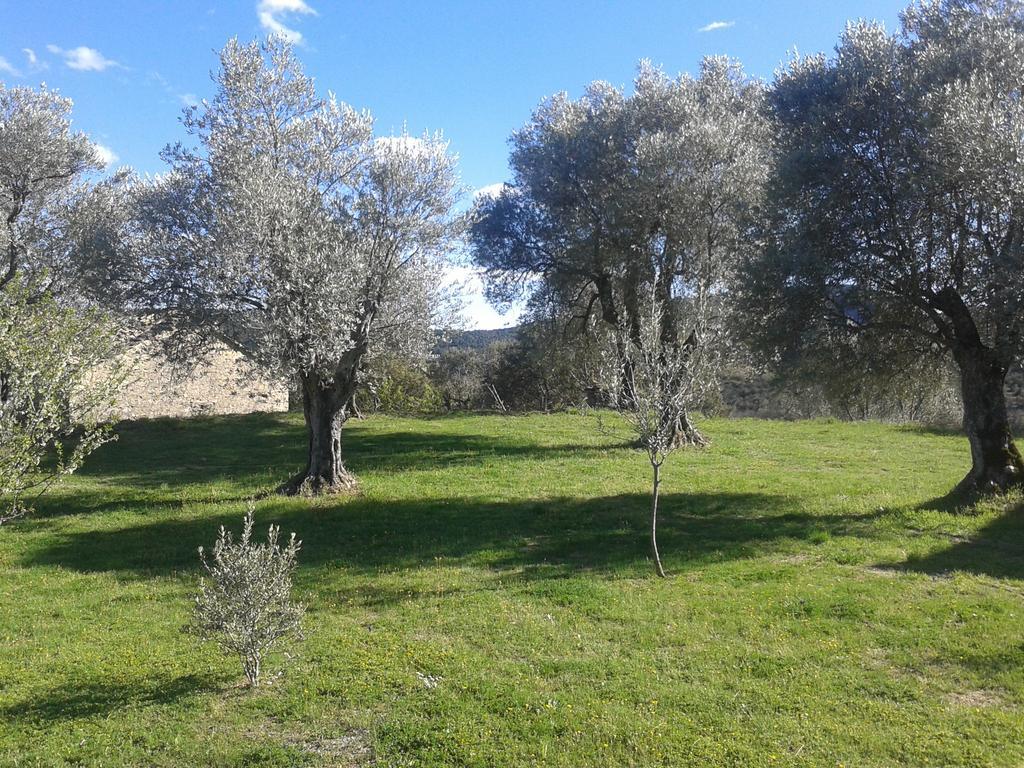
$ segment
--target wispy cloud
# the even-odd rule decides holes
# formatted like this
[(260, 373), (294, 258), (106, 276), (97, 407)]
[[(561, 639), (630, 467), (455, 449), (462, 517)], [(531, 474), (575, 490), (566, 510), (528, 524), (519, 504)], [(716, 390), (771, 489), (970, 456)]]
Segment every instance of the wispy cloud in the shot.
[(172, 98), (187, 107), (196, 106), (200, 103), (200, 99), (193, 93), (184, 91), (174, 85), (169, 81), (159, 72), (155, 70), (150, 70), (147, 75), (149, 81), (155, 83), (164, 91), (167, 96)]
[(5, 73), (13, 77), (20, 77), (21, 74), (19, 70), (15, 67), (4, 57), (0, 56), (0, 73)]
[(703, 33), (711, 32), (731, 28), (735, 26), (735, 21), (714, 21), (698, 29), (698, 32)]
[(31, 73), (37, 73), (49, 69), (49, 64), (45, 61), (39, 58), (35, 50), (31, 48), (23, 48), (22, 51), (25, 57), (27, 71)]
[(303, 35), (298, 31), (285, 25), (284, 20), (290, 15), (296, 14), (307, 15), (316, 15), (316, 11), (303, 0), (260, 0), (257, 6), (257, 13), (261, 26), (270, 33), (279, 35), (294, 43), (302, 43)]
[(118, 62), (107, 58), (97, 50), (85, 46), (81, 46), (71, 49), (65, 49), (53, 44), (49, 44), (46, 49), (51, 53), (61, 56), (68, 68), (81, 71), (94, 71), (101, 72), (111, 67), (116, 67), (120, 66)]
[(104, 167), (108, 167), (114, 163), (119, 159), (118, 155), (108, 147), (99, 143), (94, 143), (94, 148), (97, 155)]
[(473, 196), (474, 201), (482, 198), (487, 199), (496, 198), (500, 196), (506, 185), (504, 182), (498, 182), (493, 184), (487, 185), (474, 191)]

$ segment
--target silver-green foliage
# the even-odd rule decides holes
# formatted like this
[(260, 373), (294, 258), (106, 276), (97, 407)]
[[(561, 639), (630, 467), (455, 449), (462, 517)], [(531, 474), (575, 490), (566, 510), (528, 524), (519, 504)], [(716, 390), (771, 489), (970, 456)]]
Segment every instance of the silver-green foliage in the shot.
[(221, 53), (214, 97), (187, 111), (182, 121), (195, 145), (168, 147), (169, 173), (136, 186), (136, 235), (121, 250), (117, 284), (128, 304), (158, 313), (171, 332), (163, 338), (175, 358), (199, 359), (198, 352), (212, 342), (227, 342), (267, 369), (300, 380), (311, 438), (309, 467), (290, 487), (307, 492), (351, 487), (353, 479), (341, 462), (341, 432), (353, 395), (374, 359), (423, 359), (433, 340), (433, 327), (446, 325), (447, 291), (439, 277), (459, 231), (452, 211), (460, 192), (455, 158), (440, 135), (373, 137), (371, 114), (354, 110), (331, 95), (320, 97), (288, 42), (273, 38), (247, 46), (231, 40)]
[(108, 358), (117, 343), (114, 331), (101, 315), (94, 311), (62, 307), (47, 294), (32, 296), (32, 291), (16, 279), (0, 289), (0, 524), (20, 515), (26, 510), (25, 497), (39, 494), (55, 481), (77, 470), (92, 451), (112, 438), (110, 426), (103, 421), (110, 408), (119, 378), (111, 366), (105, 376), (92, 375), (93, 368)]
[[(573, 330), (622, 335), (631, 344), (639, 343), (649, 311), (645, 304), (651, 295), (662, 309), (658, 345), (668, 348), (691, 336), (699, 323), (727, 324), (727, 290), (741, 256), (758, 245), (750, 230), (763, 199), (771, 144), (762, 84), (747, 77), (736, 61), (714, 56), (703, 61), (698, 76), (671, 77), (649, 64), (641, 63), (632, 94), (603, 82), (592, 83), (577, 101), (563, 93), (542, 102), (527, 125), (512, 135), (510, 164), (514, 178), (495, 196), (480, 196), (470, 217), (470, 242), (475, 262), (485, 269), (489, 296), (504, 302), (524, 294), (561, 308)], [(683, 413), (676, 436), (697, 444), (704, 441)], [(713, 302), (723, 305), (720, 311), (697, 315)], [(717, 333), (716, 342), (725, 343), (729, 336)]]
[(961, 490), (991, 490), (1024, 483), (1024, 458), (1014, 443), (1008, 421), (1004, 390), (1006, 375), (1024, 362), (1024, 102), (1021, 85), (1024, 68), (1024, 4), (1019, 0), (930, 0), (909, 5), (895, 33), (869, 22), (850, 23), (831, 56), (797, 57), (778, 73), (768, 96), (776, 139), (765, 211), (766, 248), (754, 250), (743, 268), (744, 320), (768, 364), (818, 379), (863, 377), (865, 371), (902, 375), (915, 364), (938, 373), (950, 359), (960, 373), (964, 427), (971, 445), (972, 467)]
[(95, 365), (109, 359), (116, 345), (115, 332), (103, 315), (90, 309), (89, 280), (120, 205), (117, 178), (95, 184), (92, 174), (103, 168), (94, 146), (84, 134), (71, 132), (71, 101), (48, 89), (7, 88), (0, 82), (0, 524), (24, 512), (26, 498), (44, 491), (53, 481), (76, 470), (88, 454), (111, 436), (102, 424), (120, 380), (116, 365), (107, 365), (100, 376)]
[(192, 629), (202, 637), (214, 640), (227, 652), (239, 655), (248, 682), (254, 687), (259, 685), (263, 658), (266, 652), (279, 641), (288, 637), (302, 638), (303, 605), (292, 600), (292, 580), (301, 543), (293, 532), (285, 545), (281, 546), (279, 526), (270, 526), (266, 543), (253, 543), (254, 510), (251, 504), (244, 518), (242, 536), (236, 541), (232, 533), (222, 526), (209, 558), (201, 546), (198, 552), (206, 575), (201, 581), (199, 593), (196, 597)]

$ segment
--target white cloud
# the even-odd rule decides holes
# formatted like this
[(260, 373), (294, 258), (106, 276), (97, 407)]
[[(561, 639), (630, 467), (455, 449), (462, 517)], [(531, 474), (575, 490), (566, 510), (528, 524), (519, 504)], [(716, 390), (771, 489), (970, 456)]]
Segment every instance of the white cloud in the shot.
[(518, 304), (503, 315), (488, 303), (484, 295), (484, 287), (481, 270), (475, 267), (460, 265), (448, 265), (445, 269), (444, 284), (457, 290), (463, 305), (462, 313), (467, 322), (468, 327), (472, 329), (490, 329), (510, 327), (518, 323), (524, 308)]
[(21, 73), (4, 57), (0, 56), (0, 73), (6, 73), (14, 77), (19, 77)]
[(270, 33), (279, 35), (294, 43), (301, 43), (303, 38), (301, 33), (285, 25), (282, 20), (291, 14), (316, 15), (316, 11), (303, 0), (260, 0), (257, 6), (257, 13), (261, 26)]
[(182, 93), (177, 96), (184, 106), (199, 106), (199, 99), (195, 94), (189, 93)]
[(31, 48), (23, 48), (22, 51), (25, 57), (27, 71), (34, 73), (40, 72), (49, 69), (48, 63), (40, 59), (35, 50)]
[(503, 182), (499, 182), (482, 187), (474, 191), (473, 196), (474, 201), (481, 198), (497, 198), (507, 185)]
[(725, 29), (735, 26), (735, 21), (714, 21), (700, 28), (697, 32), (704, 33)]
[(94, 149), (104, 167), (108, 167), (114, 163), (119, 159), (116, 153), (108, 147), (98, 143), (94, 143)]
[(112, 67), (121, 66), (115, 61), (107, 58), (96, 49), (82, 46), (66, 50), (49, 43), (47, 50), (62, 57), (66, 66), (71, 69), (82, 71), (95, 71), (100, 72)]

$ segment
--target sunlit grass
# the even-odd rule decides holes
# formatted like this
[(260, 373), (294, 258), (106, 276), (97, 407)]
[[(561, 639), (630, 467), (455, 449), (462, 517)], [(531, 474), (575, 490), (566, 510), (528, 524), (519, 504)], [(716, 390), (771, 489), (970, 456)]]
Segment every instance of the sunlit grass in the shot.
[(380, 766), (839, 766), (1012, 766), (1024, 763), (1024, 510), (1010, 499), (954, 515), (941, 498), (967, 470), (967, 442), (958, 435), (872, 424), (712, 421), (702, 425), (715, 442), (709, 451), (675, 453), (666, 468), (660, 542), (669, 580), (653, 578), (646, 540), (646, 458), (584, 416), (468, 416), (426, 420), (375, 417), (346, 427), (346, 450), (363, 486), (361, 496), (309, 502), (268, 495), (256, 504), (259, 528), (276, 521), (305, 540), (296, 587), (309, 608), (309, 639), (270, 665), (284, 674), (260, 693), (242, 689), (240, 665), (182, 632), (198, 575), (197, 545), (213, 543), (219, 524), (239, 527), (247, 498), (269, 492), (302, 463), (302, 421), (291, 414), (133, 424), (24, 522), (0, 530), (0, 764), (21, 766), (356, 765), (374, 758)]

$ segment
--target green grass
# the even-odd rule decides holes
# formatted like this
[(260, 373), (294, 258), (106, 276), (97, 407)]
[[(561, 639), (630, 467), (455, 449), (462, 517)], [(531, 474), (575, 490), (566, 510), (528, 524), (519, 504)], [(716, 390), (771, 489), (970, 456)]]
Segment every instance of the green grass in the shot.
[(247, 497), (273, 488), (301, 464), (304, 434), (295, 415), (257, 416), (130, 424), (75, 477), (39, 505), (35, 517), (0, 529), (0, 766), (348, 766), (375, 760), (377, 766), (1020, 766), (1024, 760), (1024, 507), (1005, 500), (964, 515), (951, 513), (941, 497), (967, 470), (967, 441), (954, 434), (870, 424), (710, 421), (703, 426), (715, 442), (709, 451), (676, 453), (666, 466), (660, 544), (670, 579), (655, 579), (647, 555), (648, 467), (622, 436), (598, 433), (593, 418), (573, 415), (512, 417), (480, 416), (421, 420), (375, 417), (346, 427), (346, 448), (364, 489), (359, 497), (311, 502), (270, 496), (257, 503), (258, 527), (277, 522), (305, 540), (296, 588), (308, 606), (309, 639), (271, 661), (283, 676), (256, 693), (242, 689), (239, 663), (182, 632), (198, 577), (196, 546), (213, 542), (219, 524), (239, 528)]

